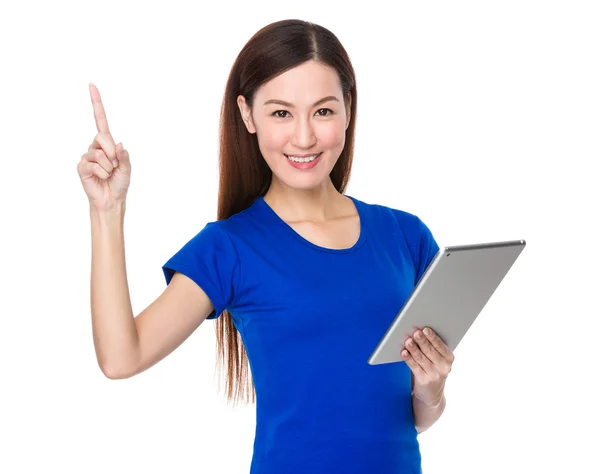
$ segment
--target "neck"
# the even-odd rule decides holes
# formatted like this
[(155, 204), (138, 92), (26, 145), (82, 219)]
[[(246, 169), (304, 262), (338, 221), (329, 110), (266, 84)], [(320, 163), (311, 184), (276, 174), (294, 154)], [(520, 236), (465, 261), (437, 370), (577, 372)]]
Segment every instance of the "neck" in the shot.
[(336, 217), (344, 212), (344, 204), (347, 199), (339, 192), (335, 188), (329, 178), (324, 184), (316, 188), (308, 189), (294, 189), (277, 182), (273, 180), (271, 185), (264, 197), (265, 202), (285, 221), (304, 221), (323, 222)]

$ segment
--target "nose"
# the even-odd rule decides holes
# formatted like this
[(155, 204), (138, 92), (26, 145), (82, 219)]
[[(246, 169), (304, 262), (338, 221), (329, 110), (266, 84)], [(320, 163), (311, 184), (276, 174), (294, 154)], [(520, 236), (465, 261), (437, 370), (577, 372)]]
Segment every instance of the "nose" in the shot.
[(307, 149), (312, 147), (315, 143), (316, 139), (313, 125), (310, 118), (301, 118), (296, 121), (294, 128), (293, 137), (294, 141), (293, 145), (300, 149)]

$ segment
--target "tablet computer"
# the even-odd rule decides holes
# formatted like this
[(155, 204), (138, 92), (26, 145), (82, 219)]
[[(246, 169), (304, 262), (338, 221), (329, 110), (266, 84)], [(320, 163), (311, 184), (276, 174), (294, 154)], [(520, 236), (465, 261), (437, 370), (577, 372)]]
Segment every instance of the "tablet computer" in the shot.
[(465, 334), (477, 317), (526, 245), (525, 240), (508, 241), (444, 247), (440, 249), (427, 268), (368, 360), (371, 365), (402, 361), (401, 351), (407, 338), (412, 336), (417, 328), (431, 327), (453, 352)]

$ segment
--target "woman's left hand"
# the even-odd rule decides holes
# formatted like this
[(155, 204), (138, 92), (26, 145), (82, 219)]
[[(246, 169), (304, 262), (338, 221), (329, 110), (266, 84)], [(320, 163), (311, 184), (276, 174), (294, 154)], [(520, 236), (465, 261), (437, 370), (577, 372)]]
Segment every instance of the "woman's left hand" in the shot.
[(413, 395), (429, 406), (437, 405), (442, 399), (444, 392), (445, 381), (451, 370), (454, 359), (453, 353), (443, 341), (429, 327), (423, 330), (417, 329), (412, 338), (408, 338), (405, 342), (405, 348), (401, 352), (402, 358), (407, 364), (411, 370), (414, 378)]

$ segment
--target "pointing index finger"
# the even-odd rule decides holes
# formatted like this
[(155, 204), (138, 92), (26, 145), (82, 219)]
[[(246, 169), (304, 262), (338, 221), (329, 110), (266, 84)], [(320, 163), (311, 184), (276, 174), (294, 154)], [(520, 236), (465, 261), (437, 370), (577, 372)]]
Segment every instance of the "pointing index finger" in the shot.
[(96, 86), (90, 83), (89, 85), (94, 114), (96, 124), (98, 132), (109, 133), (109, 129), (105, 111), (101, 99), (100, 94)]

